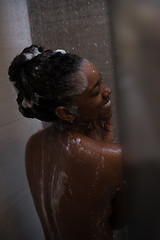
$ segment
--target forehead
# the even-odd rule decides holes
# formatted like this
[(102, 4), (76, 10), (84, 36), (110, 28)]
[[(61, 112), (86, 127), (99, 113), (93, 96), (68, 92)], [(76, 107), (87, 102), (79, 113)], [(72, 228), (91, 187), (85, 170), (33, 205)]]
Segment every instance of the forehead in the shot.
[(101, 79), (101, 75), (98, 69), (95, 65), (95, 64), (91, 62), (86, 60), (83, 66), (83, 71), (85, 75), (88, 82), (87, 88), (86, 91), (88, 91), (92, 88), (95, 83)]

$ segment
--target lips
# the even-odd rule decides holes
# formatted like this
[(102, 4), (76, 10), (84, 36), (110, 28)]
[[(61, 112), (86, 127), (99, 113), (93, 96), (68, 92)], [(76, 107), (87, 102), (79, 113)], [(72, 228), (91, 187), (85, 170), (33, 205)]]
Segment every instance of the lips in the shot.
[(108, 110), (110, 109), (112, 105), (110, 99), (108, 97), (108, 101), (103, 105), (103, 109)]

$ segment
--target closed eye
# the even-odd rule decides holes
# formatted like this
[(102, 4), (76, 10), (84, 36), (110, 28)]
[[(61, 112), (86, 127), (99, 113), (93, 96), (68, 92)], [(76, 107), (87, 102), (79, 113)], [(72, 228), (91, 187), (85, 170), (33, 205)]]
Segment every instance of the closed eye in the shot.
[(99, 95), (100, 93), (100, 83), (99, 83), (96, 88), (97, 90), (93, 92), (96, 92), (92, 94), (91, 97), (94, 97)]
[(91, 97), (95, 97), (99, 95), (100, 93), (100, 86), (102, 82), (102, 79), (100, 79), (97, 83), (95, 87), (94, 86), (94, 90), (97, 89), (97, 91), (95, 93), (91, 94)]

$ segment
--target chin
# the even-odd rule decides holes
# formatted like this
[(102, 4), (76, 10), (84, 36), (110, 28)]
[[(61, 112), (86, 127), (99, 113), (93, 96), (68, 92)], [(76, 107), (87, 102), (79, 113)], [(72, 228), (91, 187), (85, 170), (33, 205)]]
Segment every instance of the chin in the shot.
[(105, 120), (109, 120), (112, 116), (112, 110), (109, 111), (111, 112), (107, 112), (107, 113), (103, 115), (102, 119)]

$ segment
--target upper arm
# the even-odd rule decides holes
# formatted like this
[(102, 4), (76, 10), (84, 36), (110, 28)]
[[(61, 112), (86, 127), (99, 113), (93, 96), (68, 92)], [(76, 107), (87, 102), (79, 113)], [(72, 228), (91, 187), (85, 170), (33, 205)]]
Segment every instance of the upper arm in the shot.
[(112, 201), (113, 207), (113, 211), (112, 215), (110, 219), (110, 223), (111, 223), (113, 229), (116, 229), (121, 228), (126, 224), (127, 216), (127, 205), (126, 196), (127, 192), (126, 191), (126, 186), (124, 182), (116, 192), (116, 194)]
[(35, 136), (34, 134), (33, 136), (31, 136), (27, 142), (25, 149), (25, 159), (27, 165), (28, 163), (28, 161), (29, 163), (34, 156), (35, 146), (36, 143)]
[[(25, 152), (25, 164), (27, 176), (28, 180), (32, 179), (33, 175), (34, 168), (36, 168), (37, 164), (37, 160), (38, 162), (41, 157), (40, 154), (41, 156), (41, 150), (39, 142), (39, 132), (35, 134), (30, 137), (26, 145)], [(39, 164), (38, 165), (39, 167)]]

